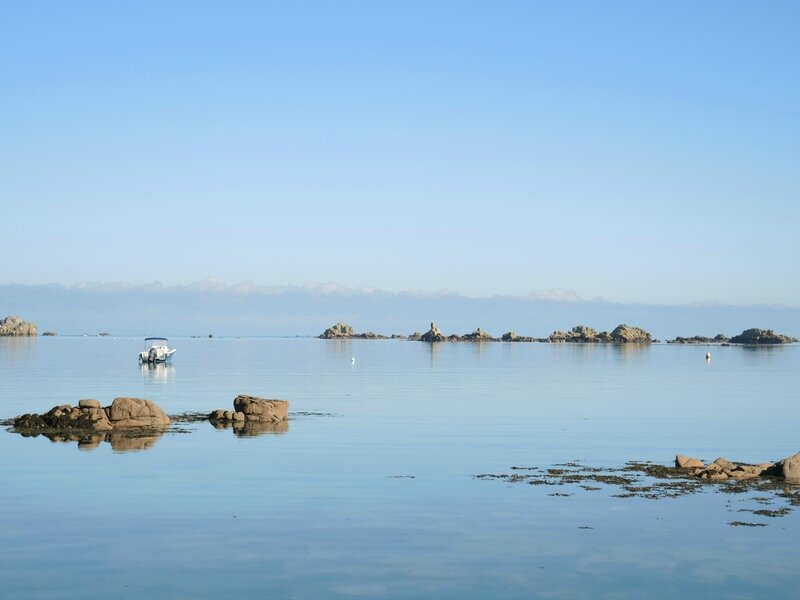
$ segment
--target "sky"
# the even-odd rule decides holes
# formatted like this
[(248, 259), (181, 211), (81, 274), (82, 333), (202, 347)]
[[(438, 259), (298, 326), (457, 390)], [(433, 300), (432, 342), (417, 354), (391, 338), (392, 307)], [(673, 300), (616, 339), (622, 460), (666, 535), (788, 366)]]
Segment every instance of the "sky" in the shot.
[(657, 304), (703, 303), (800, 305), (800, 159), (800, 5), (796, 2), (114, 2), (4, 2), (0, 2), (0, 284), (78, 284), (82, 282), (161, 282), (168, 287), (213, 279), (227, 284), (292, 285), (323, 281), (395, 292), (453, 290), (468, 296), (529, 295)]

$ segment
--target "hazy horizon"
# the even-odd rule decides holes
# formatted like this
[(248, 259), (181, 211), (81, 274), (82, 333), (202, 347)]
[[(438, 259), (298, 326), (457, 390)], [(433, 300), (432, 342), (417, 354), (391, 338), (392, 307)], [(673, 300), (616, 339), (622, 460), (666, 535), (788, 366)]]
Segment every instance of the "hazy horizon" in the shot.
[(64, 335), (107, 332), (117, 335), (247, 335), (314, 336), (336, 322), (348, 322), (356, 331), (406, 335), (426, 331), (433, 320), (447, 333), (469, 333), (479, 327), (497, 336), (511, 330), (538, 338), (582, 324), (601, 330), (610, 330), (621, 323), (642, 327), (661, 339), (697, 335), (712, 336), (721, 333), (731, 336), (753, 326), (796, 336), (800, 333), (800, 307), (773, 305), (732, 305), (704, 303), (668, 305), (611, 302), (601, 299), (584, 299), (562, 290), (534, 293), (524, 296), (498, 295), (474, 298), (453, 292), (391, 292), (374, 288), (356, 289), (332, 283), (297, 286), (270, 286), (247, 283), (232, 285), (207, 280), (184, 286), (166, 286), (159, 283), (87, 283), (65, 286), (58, 284), (29, 285), (0, 283), (0, 316), (17, 315), (37, 323), (40, 334), (50, 329)]

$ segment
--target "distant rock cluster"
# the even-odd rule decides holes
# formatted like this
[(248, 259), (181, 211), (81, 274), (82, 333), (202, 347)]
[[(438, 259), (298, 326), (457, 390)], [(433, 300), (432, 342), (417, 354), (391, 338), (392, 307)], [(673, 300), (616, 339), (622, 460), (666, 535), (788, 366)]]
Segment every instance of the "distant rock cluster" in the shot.
[(548, 338), (550, 342), (595, 343), (649, 343), (653, 342), (651, 334), (642, 328), (629, 326), (625, 324), (620, 324), (611, 333), (604, 331), (599, 333), (595, 330), (589, 327), (582, 325), (578, 325), (568, 332), (556, 331)]
[[(432, 321), (429, 330), (424, 333), (416, 332), (408, 336), (392, 335), (390, 339), (400, 339), (433, 343), (438, 342), (528, 342), (555, 343), (596, 343), (619, 344), (648, 344), (659, 341), (644, 329), (624, 324), (619, 325), (610, 332), (605, 331), (599, 332), (585, 325), (577, 325), (567, 332), (556, 331), (546, 338), (539, 338), (520, 335), (512, 330), (496, 338), (479, 327), (469, 334), (444, 334)], [(775, 333), (771, 330), (749, 329), (738, 336), (729, 338), (723, 334), (719, 334), (712, 338), (703, 336), (677, 337), (667, 343), (682, 344), (780, 344), (798, 342), (796, 338)], [(319, 337), (323, 339), (387, 339), (387, 336), (371, 332), (363, 333), (355, 333), (351, 325), (338, 323), (323, 332)]]
[[(621, 324), (611, 332), (597, 332), (592, 328), (582, 325), (578, 325), (568, 332), (556, 331), (547, 338), (536, 338), (528, 336), (522, 336), (512, 331), (504, 333), (500, 338), (493, 336), (479, 327), (472, 332), (463, 335), (455, 334), (445, 335), (435, 323), (431, 322), (429, 331), (422, 333), (414, 333), (406, 337), (394, 335), (390, 339), (402, 339), (432, 343), (437, 342), (547, 342), (600, 343), (649, 343), (653, 341), (651, 334), (640, 328)], [(381, 339), (387, 338), (374, 333), (356, 334), (351, 326), (343, 323), (338, 323), (323, 332), (319, 337), (325, 339), (350, 339), (354, 338)]]
[(386, 336), (385, 336), (371, 332), (360, 333), (356, 333), (350, 325), (343, 323), (337, 323), (323, 332), (319, 337), (322, 339), (386, 339)]
[(730, 479), (739, 480), (753, 479), (764, 476), (781, 477), (789, 481), (800, 482), (800, 452), (774, 463), (749, 464), (745, 463), (735, 463), (723, 458), (719, 458), (707, 465), (699, 459), (681, 455), (676, 456), (675, 464), (676, 468), (685, 469), (699, 478), (714, 481), (722, 481)]
[(8, 316), (0, 320), (0, 336), (38, 336), (37, 324), (26, 321), (17, 316)]

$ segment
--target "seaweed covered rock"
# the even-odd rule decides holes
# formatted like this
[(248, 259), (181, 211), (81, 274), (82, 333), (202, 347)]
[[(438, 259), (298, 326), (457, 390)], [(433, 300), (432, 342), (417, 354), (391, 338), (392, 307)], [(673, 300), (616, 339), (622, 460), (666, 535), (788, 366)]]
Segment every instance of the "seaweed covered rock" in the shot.
[(13, 429), (21, 433), (33, 434), (40, 433), (66, 433), (78, 431), (97, 432), (104, 432), (112, 430), (113, 426), (109, 420), (107, 414), (97, 401), (88, 402), (82, 399), (77, 408), (67, 404), (54, 407), (44, 414), (24, 414), (15, 418), (13, 424)]
[(20, 317), (16, 316), (8, 316), (0, 320), (0, 336), (36, 336), (38, 333), (38, 329), (36, 324), (24, 320)]
[(741, 334), (730, 339), (730, 343), (750, 345), (770, 345), (791, 343), (799, 341), (796, 338), (786, 335), (776, 333), (772, 330), (766, 330), (755, 328), (744, 330)]

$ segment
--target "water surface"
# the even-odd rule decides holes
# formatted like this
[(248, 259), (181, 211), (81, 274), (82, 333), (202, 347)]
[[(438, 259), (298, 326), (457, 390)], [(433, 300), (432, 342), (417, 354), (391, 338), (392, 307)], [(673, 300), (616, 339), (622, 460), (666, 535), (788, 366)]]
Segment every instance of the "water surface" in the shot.
[[(88, 452), (70, 444), (0, 432), (0, 511), (0, 596), (14, 598), (158, 597), (318, 597), (455, 598), (753, 596), (794, 597), (799, 579), (793, 559), (800, 522), (795, 511), (777, 519), (740, 511), (758, 507), (756, 495), (709, 492), (671, 499), (613, 498), (617, 490), (569, 489), (570, 496), (552, 496), (553, 488), (478, 479), (474, 475), (575, 461), (591, 466), (620, 466), (632, 459), (668, 463), (680, 452), (711, 460), (721, 455), (737, 460), (761, 462), (796, 453), (800, 412), (798, 346), (769, 348), (711, 347), (712, 361), (705, 361), (706, 346), (613, 346), (550, 344), (490, 344), (249, 338), (172, 339), (178, 349), (172, 365), (141, 368), (136, 361), (141, 338), (0, 338), (0, 418), (92, 397), (108, 404), (116, 395), (151, 398), (171, 414), (230, 407), (234, 396), (243, 393), (289, 400), (292, 417), (284, 431), (241, 437), (202, 422), (186, 426), (192, 433), (168, 432), (143, 451), (134, 452), (105, 443)], [(737, 519), (767, 527), (732, 527)], [(772, 508), (788, 505), (784, 498), (772, 497)]]

